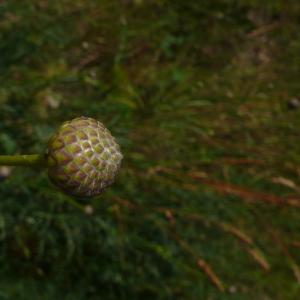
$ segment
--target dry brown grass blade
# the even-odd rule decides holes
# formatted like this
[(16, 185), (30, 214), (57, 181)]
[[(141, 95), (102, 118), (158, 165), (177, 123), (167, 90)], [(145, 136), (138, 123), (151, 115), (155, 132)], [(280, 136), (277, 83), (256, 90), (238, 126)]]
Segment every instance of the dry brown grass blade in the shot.
[(294, 191), (299, 192), (299, 188), (296, 184), (295, 182), (290, 179), (282, 177), (275, 177), (270, 179), (274, 183), (279, 184), (294, 190)]
[(296, 248), (299, 248), (300, 250), (300, 241), (293, 241), (289, 244), (292, 244), (290, 245)]
[(245, 244), (249, 245), (253, 245), (253, 241), (251, 237), (244, 232), (237, 228), (231, 224), (220, 222), (216, 220), (212, 220), (198, 213), (179, 212), (179, 214), (186, 217), (191, 220), (195, 221), (199, 221), (206, 224), (213, 225), (217, 226), (218, 227), (224, 231), (229, 233), (233, 235), (236, 238)]
[(196, 261), (197, 266), (199, 267), (212, 283), (213, 284), (217, 287), (219, 291), (224, 292), (225, 290), (224, 284), (223, 284), (221, 280), (216, 274), (212, 268), (204, 259), (200, 258), (199, 257), (195, 252), (186, 242), (179, 238), (176, 234), (172, 233), (171, 236), (176, 240), (183, 250), (184, 250), (193, 257)]
[(252, 238), (237, 228), (232, 225), (227, 224), (223, 223), (220, 223), (220, 227), (225, 231), (230, 233), (236, 237), (238, 239), (246, 244), (251, 245), (253, 244), (253, 242)]
[(274, 241), (278, 246), (281, 251), (287, 258), (292, 271), (293, 271), (294, 276), (298, 283), (299, 285), (300, 281), (300, 270), (298, 265), (295, 261), (290, 252), (288, 248), (284, 242), (280, 237), (280, 236), (276, 231), (276, 230), (269, 226), (268, 229), (269, 232), (271, 236)]
[(294, 275), (299, 285), (300, 281), (300, 270), (297, 264), (293, 262), (290, 262), (290, 265)]
[(254, 38), (268, 33), (272, 31), (277, 28), (281, 24), (278, 22), (273, 22), (275, 23), (267, 24), (256, 29), (248, 33), (247, 36), (250, 38)]
[(225, 290), (223, 283), (220, 281), (219, 277), (215, 274), (210, 265), (208, 265), (208, 263), (202, 259), (198, 259), (197, 262), (197, 264), (211, 281), (212, 282), (213, 282), (216, 287), (221, 291), (224, 292)]
[(247, 250), (250, 255), (265, 271), (269, 271), (271, 268), (268, 262), (259, 249), (255, 248), (248, 248)]
[(172, 225), (176, 223), (176, 221), (173, 213), (171, 209), (166, 209), (164, 213), (165, 213), (165, 216), (170, 223), (171, 225), (172, 223)]
[(82, 59), (80, 60), (76, 66), (74, 66), (73, 70), (74, 72), (78, 72), (91, 65), (97, 62), (104, 54), (104, 48), (103, 44), (101, 45), (99, 45), (92, 53), (88, 54)]
[(300, 199), (290, 199), (276, 196), (272, 194), (264, 193), (251, 190), (234, 184), (213, 180), (202, 176), (197, 172), (190, 172), (189, 175), (192, 178), (200, 181), (216, 191), (221, 194), (227, 194), (234, 195), (243, 199), (250, 202), (260, 201), (272, 204), (279, 205), (289, 205), (295, 207), (300, 208)]
[(219, 160), (218, 161), (217, 159), (216, 164), (223, 163), (221, 164), (232, 165), (265, 165), (265, 162), (261, 160), (248, 159), (242, 158), (244, 159), (234, 158), (224, 158)]
[[(219, 223), (218, 225), (225, 231), (230, 233), (245, 244), (246, 244), (246, 249), (249, 254), (258, 264), (263, 270), (268, 271), (270, 270), (270, 266), (266, 259), (262, 253), (258, 248), (253, 248), (254, 244), (252, 238), (237, 228), (232, 225), (224, 223)], [(250, 249), (249, 246), (253, 246)]]
[(115, 202), (119, 204), (124, 207), (131, 209), (138, 209), (139, 207), (128, 200), (126, 199), (121, 198), (117, 196), (115, 196), (111, 199)]
[[(259, 221), (260, 218), (260, 223), (263, 224), (263, 230), (265, 230), (270, 236), (273, 242), (272, 245), (277, 246), (282, 253), (287, 259), (290, 267), (299, 285), (300, 281), (300, 269), (298, 265), (291, 254), (286, 244), (282, 239), (280, 234), (275, 228), (270, 225), (271, 223), (270, 221), (265, 219), (261, 219), (260, 217), (254, 209), (252, 209), (252, 213), (253, 213)], [(300, 247), (300, 242), (298, 241), (291, 241), (290, 244), (291, 245), (296, 247)]]

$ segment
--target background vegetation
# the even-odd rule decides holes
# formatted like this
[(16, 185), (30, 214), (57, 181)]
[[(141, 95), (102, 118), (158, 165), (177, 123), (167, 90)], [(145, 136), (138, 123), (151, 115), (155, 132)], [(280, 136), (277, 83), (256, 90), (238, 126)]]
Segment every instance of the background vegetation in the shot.
[(125, 157), (121, 173), (115, 185), (90, 203), (79, 203), (55, 190), (41, 170), (0, 167), (0, 299), (211, 299), (294, 299), (300, 298), (300, 222), (300, 202), (299, 191), (300, 157), (299, 129), (300, 123), (299, 93), (300, 57), (300, 4), (296, 1), (270, 0), (266, 1), (246, 0), (164, 0), (50, 0), (0, 0), (0, 152), (4, 154), (41, 152), (51, 132), (63, 121), (83, 114), (102, 120), (118, 139)]

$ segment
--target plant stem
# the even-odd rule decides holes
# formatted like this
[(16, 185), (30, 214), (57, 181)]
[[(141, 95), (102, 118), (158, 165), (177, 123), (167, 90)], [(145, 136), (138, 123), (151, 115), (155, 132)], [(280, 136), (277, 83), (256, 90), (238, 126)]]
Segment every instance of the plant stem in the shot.
[(36, 154), (32, 155), (0, 155), (0, 165), (9, 166), (41, 166), (45, 164), (45, 160), (44, 155)]

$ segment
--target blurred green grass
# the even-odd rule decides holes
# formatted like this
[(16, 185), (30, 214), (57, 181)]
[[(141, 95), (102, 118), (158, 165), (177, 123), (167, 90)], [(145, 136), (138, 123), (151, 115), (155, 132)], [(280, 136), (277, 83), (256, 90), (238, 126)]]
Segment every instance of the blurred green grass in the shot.
[(300, 38), (299, 27), (300, 5), (293, 1), (200, 1), (135, 1), (29, 0), (0, 2), (0, 152), (4, 154), (42, 152), (51, 133), (61, 122), (80, 115), (91, 116), (104, 122), (121, 144), (125, 156), (121, 173), (115, 185), (90, 203), (70, 204), (70, 199), (56, 191), (41, 170), (14, 168), (9, 176), (1, 169), (0, 200), (0, 299), (259, 299), (296, 299), (300, 296), (299, 283), (299, 171), (300, 147), (297, 141), (300, 122), (300, 109), (288, 107), (289, 100), (299, 97)]

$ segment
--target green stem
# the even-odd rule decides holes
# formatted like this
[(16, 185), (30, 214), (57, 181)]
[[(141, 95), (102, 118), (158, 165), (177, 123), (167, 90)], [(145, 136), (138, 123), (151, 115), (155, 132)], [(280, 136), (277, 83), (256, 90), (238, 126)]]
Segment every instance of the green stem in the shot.
[(9, 166), (41, 166), (45, 164), (45, 159), (44, 155), (36, 154), (32, 155), (0, 155), (0, 165)]

